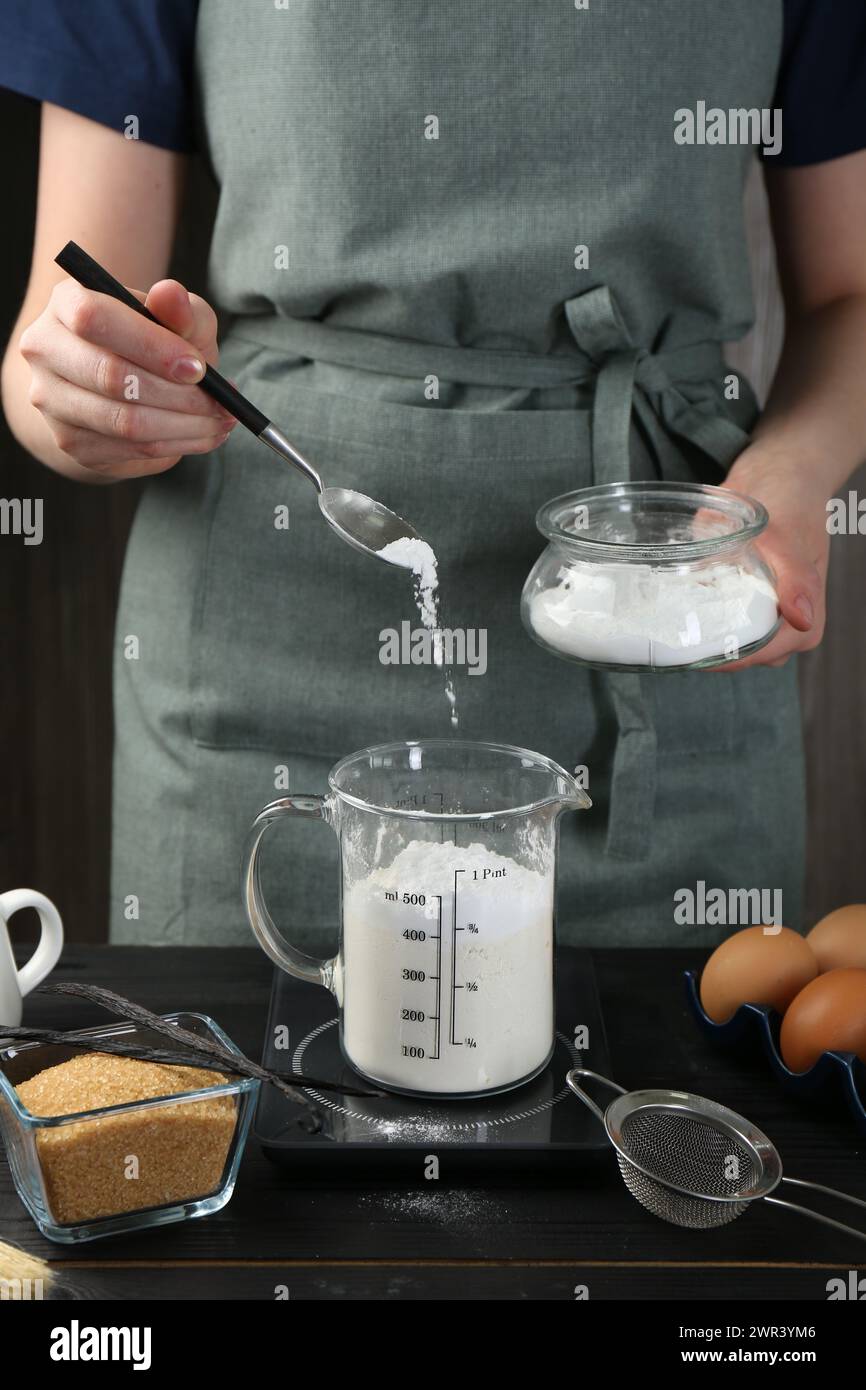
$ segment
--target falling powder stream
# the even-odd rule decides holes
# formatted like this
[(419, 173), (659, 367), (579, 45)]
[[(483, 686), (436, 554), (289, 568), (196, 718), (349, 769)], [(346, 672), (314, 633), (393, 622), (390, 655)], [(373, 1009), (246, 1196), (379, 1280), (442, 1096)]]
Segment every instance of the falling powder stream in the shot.
[(445, 662), (443, 631), (440, 625), (437, 560), (430, 544), (418, 537), (403, 536), (377, 551), (380, 558), (412, 572), (415, 597), (423, 627), (432, 634), (434, 665), (445, 670), (445, 689), (450, 708), (451, 727), (458, 728), (456, 697), (451, 669)]

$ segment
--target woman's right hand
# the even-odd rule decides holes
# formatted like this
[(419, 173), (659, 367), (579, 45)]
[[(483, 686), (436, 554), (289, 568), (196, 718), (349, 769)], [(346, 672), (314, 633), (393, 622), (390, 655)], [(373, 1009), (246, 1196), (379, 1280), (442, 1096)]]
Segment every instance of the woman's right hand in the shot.
[(22, 333), (18, 347), (31, 368), (30, 402), (45, 420), (59, 449), (79, 465), (104, 479), (128, 478), (167, 471), (184, 455), (205, 453), (221, 445), (237, 421), (194, 384), (204, 376), (204, 363), (217, 364), (217, 318), (208, 303), (171, 279), (157, 282), (147, 295), (132, 291), (161, 322), (155, 325), (125, 305), (105, 295), (83, 288), (70, 278), (57, 283), (44, 310)]

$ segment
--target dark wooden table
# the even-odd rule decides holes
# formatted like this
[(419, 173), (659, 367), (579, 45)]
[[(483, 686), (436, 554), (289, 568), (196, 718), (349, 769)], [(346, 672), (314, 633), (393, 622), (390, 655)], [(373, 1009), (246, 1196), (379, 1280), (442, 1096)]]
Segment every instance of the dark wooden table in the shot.
[[(760, 1202), (729, 1226), (704, 1233), (682, 1230), (651, 1217), (626, 1194), (613, 1158), (557, 1187), (549, 1181), (467, 1187), (300, 1179), (270, 1163), (250, 1140), (232, 1202), (213, 1217), (78, 1247), (60, 1247), (42, 1239), (16, 1197), (4, 1159), (0, 1164), (0, 1235), (53, 1262), (87, 1296), (122, 1299), (271, 1299), (282, 1284), (293, 1299), (386, 1298), (574, 1299), (576, 1286), (586, 1285), (591, 1299), (655, 1300), (796, 1299), (825, 1301), (827, 1280), (864, 1267), (866, 1246)], [(787, 1171), (866, 1197), (866, 1143), (844, 1113), (828, 1115), (783, 1096), (763, 1060), (735, 1061), (703, 1039), (686, 1007), (681, 971), (702, 964), (702, 952), (609, 949), (594, 954), (615, 1077), (625, 1086), (673, 1085), (713, 1097), (755, 1120), (778, 1145)], [(187, 1008), (210, 1013), (250, 1056), (260, 1056), (272, 967), (257, 949), (68, 947), (56, 976), (107, 985), (159, 1012)], [(33, 996), (28, 1005), (27, 1022), (68, 1026), (105, 1021), (106, 1015), (88, 1006)]]

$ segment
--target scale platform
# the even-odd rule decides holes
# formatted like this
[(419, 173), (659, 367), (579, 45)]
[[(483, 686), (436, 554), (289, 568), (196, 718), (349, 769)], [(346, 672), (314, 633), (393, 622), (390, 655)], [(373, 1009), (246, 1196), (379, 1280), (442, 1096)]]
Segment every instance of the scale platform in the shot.
[[(508, 1172), (570, 1168), (609, 1153), (604, 1129), (564, 1084), (567, 1071), (574, 1066), (587, 1066), (607, 1076), (610, 1072), (608, 1051), (590, 952), (562, 946), (556, 956), (557, 1038), (553, 1057), (545, 1071), (518, 1088), (486, 1098), (450, 1101), (393, 1095), (365, 1099), (311, 1088), (308, 1093), (322, 1112), (322, 1131), (311, 1135), (296, 1123), (299, 1109), (271, 1085), (261, 1087), (253, 1130), (267, 1156), (276, 1163), (322, 1170), (336, 1165), (346, 1172), (419, 1175), (424, 1159), (432, 1153), (440, 1159), (443, 1179), (476, 1171), (489, 1180), (493, 1170)], [(370, 1085), (348, 1065), (340, 1049), (336, 1003), (325, 989), (298, 981), (277, 969), (273, 980), (263, 1065), (275, 1070), (292, 1070), (358, 1087)], [(574, 1045), (574, 1029), (580, 1023), (590, 1044), (580, 1052)], [(275, 1044), (278, 1028), (288, 1032), (289, 1043), (278, 1050)]]

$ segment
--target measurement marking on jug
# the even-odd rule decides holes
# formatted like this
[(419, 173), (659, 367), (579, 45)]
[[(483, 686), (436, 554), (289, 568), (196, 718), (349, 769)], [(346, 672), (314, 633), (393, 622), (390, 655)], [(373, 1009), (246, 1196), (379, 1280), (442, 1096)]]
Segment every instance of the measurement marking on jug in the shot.
[(456, 1039), (456, 991), (464, 986), (457, 984), (456, 976), (457, 958), (457, 933), (464, 929), (457, 926), (458, 896), (458, 876), (467, 871), (463, 869), (455, 869), (454, 874), (453, 906), (452, 915), (451, 990), (451, 1018), (450, 1041), (453, 1046), (462, 1046), (463, 1042)]
[(430, 895), (436, 897), (437, 905), (436, 963), (435, 990), (436, 1006), (434, 1036), (434, 1050), (430, 1060), (440, 1060), (441, 978), (442, 926), (442, 895)]
[[(435, 933), (426, 928), (405, 926), (399, 933), (404, 942), (427, 948), (435, 942), (435, 971), (408, 964), (400, 965), (400, 976), (406, 984), (421, 986), (425, 995), (428, 984), (433, 989), (433, 1012), (406, 1001), (399, 1004), (399, 1016), (402, 1024), (417, 1025), (428, 1037), (428, 1046), (402, 1041), (405, 1031), (401, 1029), (400, 1051), (402, 1056), (420, 1060), (441, 1060), (442, 948), (442, 895), (399, 890), (383, 890), (384, 901), (405, 907), (422, 909), (424, 920), (431, 922), (433, 915), (432, 903), (436, 902), (435, 917), (437, 929)], [(432, 1025), (433, 1046), (430, 1050), (428, 1025)]]

